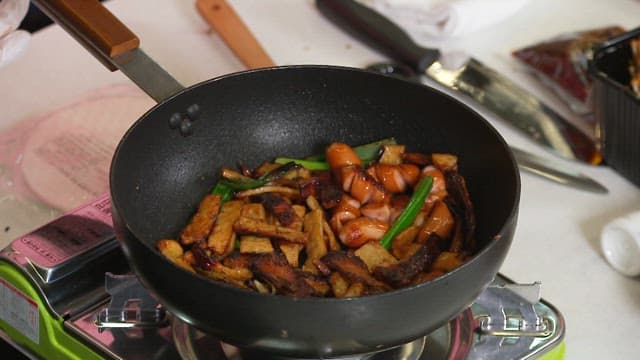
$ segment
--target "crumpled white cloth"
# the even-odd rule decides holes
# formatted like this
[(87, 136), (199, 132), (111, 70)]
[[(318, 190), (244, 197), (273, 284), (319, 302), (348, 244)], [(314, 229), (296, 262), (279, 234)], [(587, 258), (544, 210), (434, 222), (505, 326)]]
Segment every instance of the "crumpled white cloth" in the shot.
[(463, 36), (499, 23), (520, 10), (530, 0), (361, 0), (367, 5), (384, 15), (407, 31), (417, 43), (427, 43), (431, 40), (438, 40)]
[(4, 66), (14, 61), (22, 55), (27, 48), (31, 36), (29, 32), (22, 30), (17, 30), (20, 24), (26, 15), (29, 7), (29, 0), (0, 0), (0, 67)]

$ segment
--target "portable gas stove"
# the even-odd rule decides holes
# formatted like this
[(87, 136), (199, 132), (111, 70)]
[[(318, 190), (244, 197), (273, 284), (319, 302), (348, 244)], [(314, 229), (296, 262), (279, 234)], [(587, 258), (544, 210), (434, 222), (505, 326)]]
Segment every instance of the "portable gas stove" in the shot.
[[(14, 241), (0, 252), (0, 332), (5, 340), (31, 358), (65, 359), (200, 359), (230, 360), (279, 358), (236, 348), (198, 330), (167, 313), (140, 284), (135, 276), (131, 274), (113, 233), (109, 197), (105, 195)], [(474, 304), (446, 325), (425, 337), (395, 348), (376, 353), (350, 356), (343, 359), (395, 359), (522, 359), (543, 358), (547, 360), (561, 359), (564, 354), (564, 318), (553, 306), (540, 298), (540, 284), (518, 285), (499, 275), (478, 298)]]

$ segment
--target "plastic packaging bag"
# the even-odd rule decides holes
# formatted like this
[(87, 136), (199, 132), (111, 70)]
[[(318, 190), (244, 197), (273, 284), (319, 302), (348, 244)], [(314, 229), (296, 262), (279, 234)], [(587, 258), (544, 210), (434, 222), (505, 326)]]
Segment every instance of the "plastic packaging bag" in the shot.
[(579, 114), (587, 114), (592, 112), (591, 97), (592, 82), (588, 73), (588, 65), (595, 46), (601, 42), (626, 32), (623, 28), (616, 26), (602, 28), (564, 34), (542, 42), (516, 50), (512, 55), (526, 65), (544, 84), (548, 86), (561, 97), (573, 111)]

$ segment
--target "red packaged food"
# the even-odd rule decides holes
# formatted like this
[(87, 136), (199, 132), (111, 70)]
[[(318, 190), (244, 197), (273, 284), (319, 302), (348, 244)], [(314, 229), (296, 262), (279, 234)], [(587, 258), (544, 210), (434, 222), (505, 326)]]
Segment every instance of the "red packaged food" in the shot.
[(522, 62), (545, 84), (555, 91), (569, 106), (575, 112), (579, 114), (587, 114), (592, 112), (591, 99), (592, 82), (588, 72), (589, 61), (592, 57), (594, 47), (600, 43), (625, 32), (623, 28), (616, 26), (601, 28), (564, 34), (542, 42), (514, 51), (513, 55)]

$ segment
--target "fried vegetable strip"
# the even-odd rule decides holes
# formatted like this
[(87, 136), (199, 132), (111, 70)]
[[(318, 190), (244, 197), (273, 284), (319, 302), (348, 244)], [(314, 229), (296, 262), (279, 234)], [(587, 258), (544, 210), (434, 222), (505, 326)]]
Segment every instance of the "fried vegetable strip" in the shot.
[[(299, 263), (300, 253), (305, 246), (304, 244), (294, 243), (286, 241), (280, 241), (278, 246), (282, 252), (285, 256), (288, 262), (291, 266), (298, 267)], [(306, 211), (305, 207), (301, 205), (292, 205), (293, 209), (296, 213), (297, 216), (295, 221), (287, 227), (297, 231), (302, 231), (303, 227), (303, 219), (305, 215)]]
[(251, 189), (238, 192), (234, 195), (238, 198), (245, 198), (249, 197), (263, 194), (268, 193), (277, 193), (282, 194), (288, 196), (299, 196), (300, 192), (298, 189), (290, 188), (292, 187), (273, 185), (266, 185), (255, 189)]
[(232, 200), (223, 204), (221, 208), (215, 224), (207, 241), (207, 246), (212, 249), (218, 254), (228, 254), (233, 250), (235, 237), (233, 230), (233, 224), (240, 216), (244, 201), (238, 200)]
[(370, 241), (365, 244), (356, 250), (354, 254), (364, 261), (368, 268), (371, 272), (377, 267), (384, 267), (396, 264), (398, 263), (398, 260), (381, 245), (375, 241)]
[(452, 270), (459, 266), (464, 262), (464, 258), (460, 254), (452, 252), (442, 252), (435, 260), (433, 264), (433, 270), (439, 270), (445, 272), (451, 271)]
[(282, 196), (276, 193), (266, 193), (261, 196), (261, 200), (266, 210), (277, 218), (278, 222), (284, 226), (288, 226), (297, 220), (297, 215), (293, 209), (291, 204)]
[(193, 268), (190, 263), (183, 258), (184, 252), (181, 245), (177, 241), (170, 239), (162, 239), (157, 242), (156, 245), (158, 249), (164, 256), (177, 265), (191, 272), (196, 272)]
[(413, 278), (420, 273), (427, 269), (429, 265), (433, 263), (437, 255), (434, 256), (425, 245), (422, 245), (410, 258), (393, 265), (385, 267), (378, 267), (374, 269), (373, 273), (375, 277), (391, 285), (395, 288), (399, 288), (410, 284)]
[(351, 283), (362, 283), (375, 289), (389, 289), (389, 286), (382, 282), (377, 280), (370, 274), (366, 264), (359, 258), (353, 254), (342, 251), (333, 251), (328, 253), (320, 259), (326, 266), (333, 270), (338, 272)]
[(400, 145), (391, 144), (382, 146), (382, 155), (380, 156), (379, 163), (381, 164), (394, 165), (398, 165), (402, 163), (402, 156), (405, 151), (405, 145)]
[(206, 238), (211, 231), (220, 208), (221, 200), (221, 196), (219, 195), (209, 194), (203, 198), (196, 213), (192, 218), (188, 225), (184, 229), (180, 237), (180, 242), (185, 245), (189, 245)]
[(271, 285), (276, 288), (278, 293), (301, 297), (320, 296), (325, 293), (319, 293), (315, 287), (305, 280), (305, 277), (299, 269), (292, 267), (282, 255), (275, 252), (275, 253), (259, 255), (254, 260), (251, 268), (258, 279)]
[[(240, 253), (244, 254), (249, 253), (266, 253), (274, 251), (270, 238), (266, 237), (251, 235), (245, 235), (240, 237)], [(266, 220), (266, 212), (261, 203), (251, 203), (243, 205), (241, 212), (241, 216), (242, 216), (258, 220)]]
[(222, 263), (216, 262), (211, 266), (210, 270), (197, 269), (197, 272), (202, 274), (212, 279), (219, 280), (233, 284), (240, 287), (245, 287), (244, 282), (252, 278), (253, 274), (249, 269), (245, 268), (231, 268), (224, 265)]
[(391, 250), (394, 256), (398, 259), (403, 260), (407, 258), (413, 254), (417, 249), (420, 246), (414, 242), (417, 236), (420, 231), (420, 226), (412, 225), (398, 234), (395, 238), (391, 246)]
[(458, 227), (450, 251), (455, 252), (459, 252), (464, 249), (473, 253), (477, 246), (475, 237), (476, 227), (476, 221), (474, 209), (467, 188), (464, 178), (456, 171), (450, 171), (445, 173), (446, 186), (451, 196), (447, 200), (449, 207), (452, 211)]
[(326, 239), (327, 245), (329, 250), (338, 250), (340, 249), (340, 245), (336, 238), (336, 237), (331, 228), (331, 227), (327, 221), (323, 219), (323, 229)]
[(295, 243), (300, 243), (304, 244), (308, 241), (308, 237), (305, 233), (285, 227), (267, 223), (267, 222), (240, 216), (233, 225), (233, 229), (239, 234), (248, 235), (255, 235), (284, 240)]
[(258, 236), (246, 235), (241, 237), (239, 244), (239, 249), (240, 253), (244, 254), (251, 253), (256, 254), (273, 252), (274, 249), (269, 238)]
[(335, 297), (342, 298), (340, 297), (345, 297), (347, 291), (349, 287), (349, 284), (340, 273), (336, 272), (332, 272), (329, 278), (329, 282), (331, 286), (332, 291)]
[(457, 171), (457, 156), (451, 154), (433, 153), (432, 156), (432, 161), (434, 165), (444, 172), (451, 171)]
[(309, 240), (306, 244), (306, 249), (308, 260), (313, 260), (318, 259), (327, 253), (327, 245), (324, 240), (323, 231), (323, 212), (319, 209), (311, 211), (305, 215), (303, 228), (305, 232), (309, 234)]

